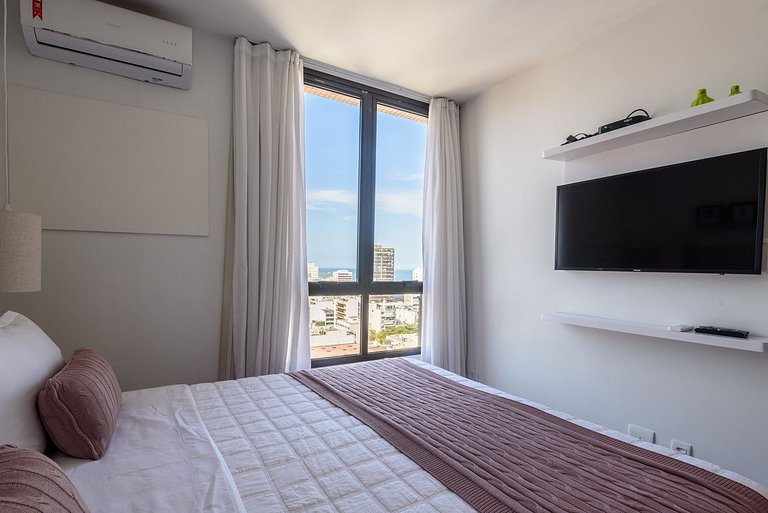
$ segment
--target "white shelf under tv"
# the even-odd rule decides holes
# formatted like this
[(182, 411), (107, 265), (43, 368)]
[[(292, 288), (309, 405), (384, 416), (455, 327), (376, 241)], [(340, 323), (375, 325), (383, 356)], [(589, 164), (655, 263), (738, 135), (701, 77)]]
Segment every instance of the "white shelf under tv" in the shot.
[(552, 312), (541, 314), (541, 319), (558, 323), (651, 337), (741, 350), (757, 352), (765, 352), (768, 338), (750, 335), (748, 339), (743, 339), (687, 332), (670, 331), (667, 326), (647, 323), (627, 321), (572, 313)]
[(768, 95), (758, 90), (751, 90), (742, 93), (645, 121), (637, 124), (543, 151), (542, 158), (551, 160), (568, 161), (611, 150), (656, 139), (763, 112), (768, 110)]

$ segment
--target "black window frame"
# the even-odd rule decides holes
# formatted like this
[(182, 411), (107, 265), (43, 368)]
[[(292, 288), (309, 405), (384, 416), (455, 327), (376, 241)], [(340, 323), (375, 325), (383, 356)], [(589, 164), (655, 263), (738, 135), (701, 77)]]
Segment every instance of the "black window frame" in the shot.
[(419, 347), (397, 350), (369, 352), (368, 344), (370, 296), (409, 294), (423, 294), (423, 283), (418, 281), (373, 282), (375, 215), (376, 153), (376, 137), (377, 105), (381, 104), (393, 108), (427, 117), (429, 108), (427, 103), (412, 99), (318, 71), (304, 68), (304, 84), (360, 99), (360, 136), (358, 169), (357, 260), (357, 282), (309, 282), (309, 296), (360, 296), (360, 327), (358, 337), (361, 354), (312, 359), (312, 368), (379, 359), (389, 357), (417, 355), (421, 353), (421, 315), (419, 315)]

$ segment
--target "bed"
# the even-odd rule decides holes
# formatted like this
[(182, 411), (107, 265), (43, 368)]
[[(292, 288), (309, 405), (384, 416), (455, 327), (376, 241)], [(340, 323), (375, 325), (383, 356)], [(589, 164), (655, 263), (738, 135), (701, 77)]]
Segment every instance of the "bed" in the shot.
[[(468, 512), (476, 510), (365, 424), (286, 373), (282, 374), (190, 386), (180, 385), (124, 393), (116, 431), (104, 457), (97, 462), (58, 455), (54, 458), (70, 477), (94, 513), (173, 512), (249, 513), (312, 512)], [(679, 454), (500, 391), (410, 358), (409, 363), (468, 388), (531, 407), (592, 431), (702, 469), (768, 497), (768, 491), (756, 482), (707, 462)]]
[[(656, 446), (461, 377), (412, 358), (398, 358), (214, 383), (169, 386), (122, 393), (109, 363), (94, 351), (78, 348), (65, 363), (60, 350), (30, 319), (9, 311), (0, 318), (0, 510), (13, 512), (168, 513), (373, 513), (483, 512), (620, 513), (637, 511), (659, 513), (768, 513), (768, 490), (753, 481), (715, 465)], [(53, 453), (42, 454), (49, 440), (61, 450)]]

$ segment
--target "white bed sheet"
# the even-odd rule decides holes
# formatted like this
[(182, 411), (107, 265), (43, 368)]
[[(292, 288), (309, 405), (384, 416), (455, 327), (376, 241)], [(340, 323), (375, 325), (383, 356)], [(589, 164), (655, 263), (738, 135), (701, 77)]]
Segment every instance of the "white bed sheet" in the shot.
[(92, 513), (244, 513), (242, 503), (228, 473), (199, 416), (188, 386), (178, 385), (124, 393), (116, 430), (103, 458), (97, 461), (79, 459), (60, 454), (54, 458), (78, 488)]
[(461, 513), (475, 510), (364, 424), (285, 374), (191, 386), (202, 419), (226, 462), (240, 492), (247, 513)]
[[(103, 460), (92, 462), (60, 456), (56, 458), (81, 492), (94, 513), (412, 513), (461, 513), (475, 510), (362, 423), (285, 374), (189, 386), (183, 385), (125, 393), (117, 430)], [(699, 459), (678, 455), (666, 449), (492, 388), (413, 359), (412, 362), (469, 387), (524, 403), (598, 432), (685, 461), (737, 481), (768, 497), (768, 490), (754, 481)]]

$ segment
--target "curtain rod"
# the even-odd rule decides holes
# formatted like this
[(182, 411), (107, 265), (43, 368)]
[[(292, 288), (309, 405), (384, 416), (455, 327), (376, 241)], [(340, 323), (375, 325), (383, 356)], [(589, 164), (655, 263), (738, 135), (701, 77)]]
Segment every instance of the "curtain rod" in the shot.
[(421, 93), (384, 81), (369, 77), (312, 59), (302, 56), (305, 67), (342, 78), (385, 91), (423, 102), (428, 104), (432, 98), (428, 95)]

